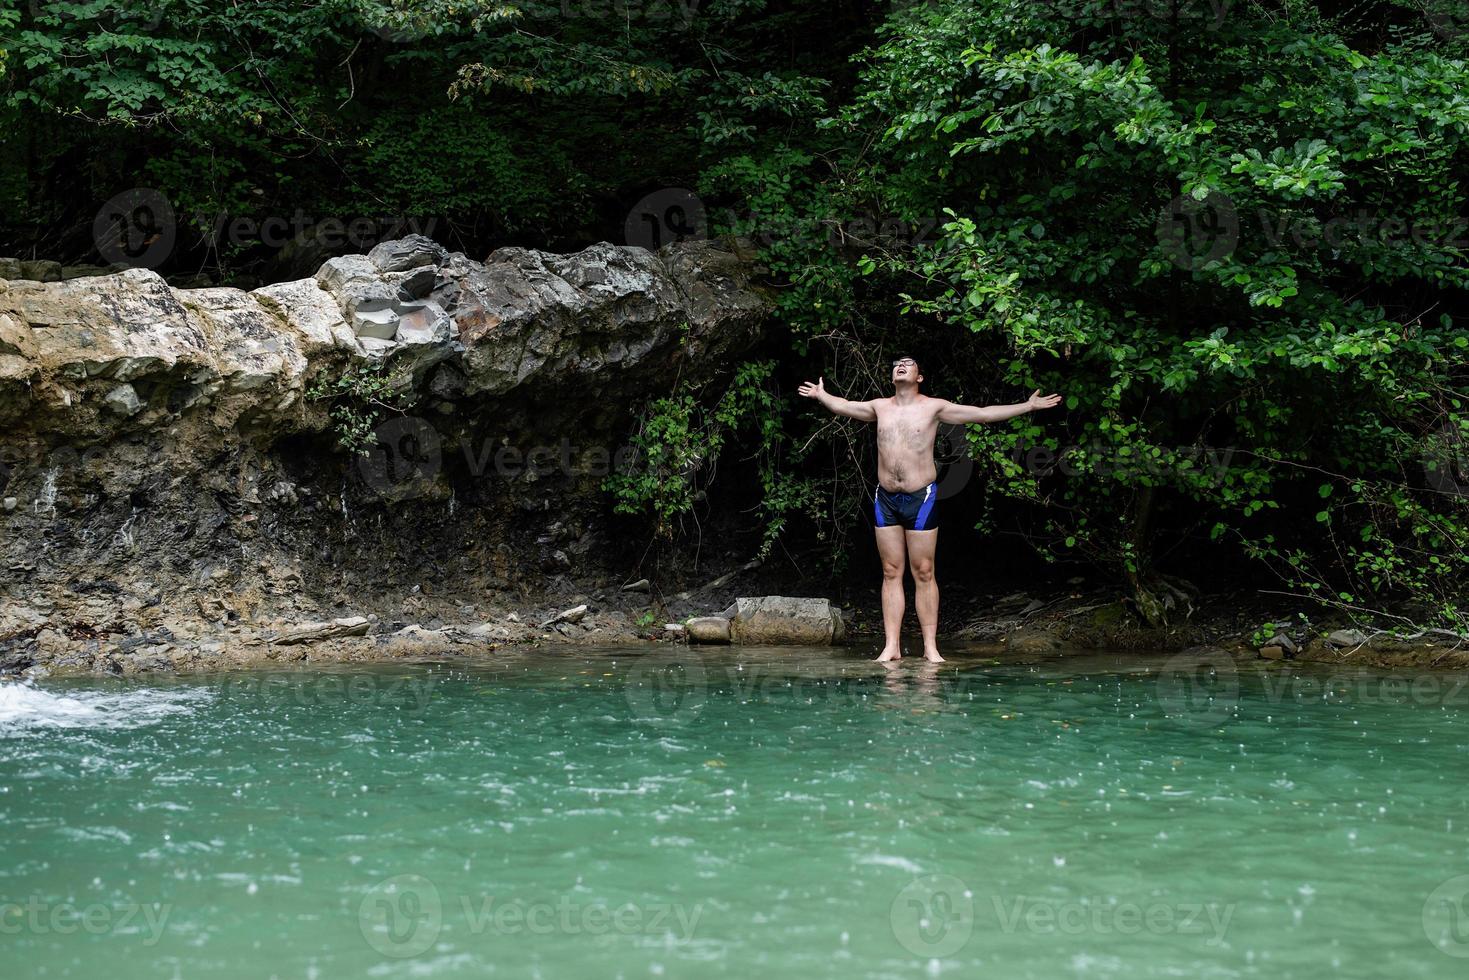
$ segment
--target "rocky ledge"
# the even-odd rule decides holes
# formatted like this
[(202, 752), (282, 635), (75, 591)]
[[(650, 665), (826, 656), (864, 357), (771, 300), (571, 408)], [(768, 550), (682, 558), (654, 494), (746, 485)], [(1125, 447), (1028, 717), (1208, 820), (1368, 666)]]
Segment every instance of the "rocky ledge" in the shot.
[[(373, 636), (395, 635), (412, 624), (432, 633), (454, 623), (495, 622), (516, 639), (509, 611), (610, 594), (603, 629), (634, 621), (621, 598), (630, 543), (611, 526), (602, 487), (606, 466), (647, 399), (722, 377), (759, 338), (770, 304), (742, 250), (709, 242), (678, 243), (657, 252), (602, 243), (568, 256), (504, 247), (480, 263), (418, 235), (326, 261), (314, 277), (255, 289), (176, 289), (145, 268), (55, 281), (0, 280), (0, 668), (48, 664), (110, 671), (201, 662), (223, 645), (301, 649), (280, 639), (305, 626), (361, 617)], [(344, 451), (338, 442), (355, 425), (366, 456)], [(373, 379), (349, 391), (339, 381), (353, 376)]]

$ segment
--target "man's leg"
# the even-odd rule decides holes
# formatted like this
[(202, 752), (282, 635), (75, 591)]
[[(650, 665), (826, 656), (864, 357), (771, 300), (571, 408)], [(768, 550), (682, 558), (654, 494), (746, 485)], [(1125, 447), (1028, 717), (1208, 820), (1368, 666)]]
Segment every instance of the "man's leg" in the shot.
[(881, 600), (884, 624), (885, 644), (878, 661), (891, 661), (901, 658), (900, 635), (905, 606), (903, 579), (905, 560), (905, 530), (900, 524), (875, 528), (876, 542), (881, 561), (883, 578), (881, 593)]
[(932, 662), (943, 662), (936, 645), (936, 633), (938, 617), (939, 594), (934, 571), (934, 561), (938, 529), (920, 531), (905, 531), (908, 560), (915, 580), (915, 603), (922, 635), (925, 659)]

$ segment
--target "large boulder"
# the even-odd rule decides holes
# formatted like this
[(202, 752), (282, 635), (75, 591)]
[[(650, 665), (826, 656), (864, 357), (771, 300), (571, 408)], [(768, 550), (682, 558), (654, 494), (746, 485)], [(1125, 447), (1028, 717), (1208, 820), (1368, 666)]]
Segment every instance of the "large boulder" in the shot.
[[(675, 251), (651, 253), (643, 249), (600, 243), (573, 255), (558, 255), (519, 248), (497, 249), (482, 266), (454, 253), (443, 270), (445, 282), (431, 296), (456, 320), (465, 349), (463, 364), (469, 394), (499, 394), (530, 382), (540, 386), (563, 384), (574, 377), (585, 381), (578, 394), (589, 400), (618, 396), (616, 386), (665, 375), (677, 357), (703, 364), (747, 347), (757, 338), (767, 301), (763, 293), (752, 287), (750, 265), (710, 242), (688, 242)], [(703, 260), (672, 261), (685, 252), (698, 252)]]
[(736, 643), (758, 645), (828, 645), (841, 643), (846, 635), (841, 611), (824, 598), (802, 598), (779, 596), (750, 597), (741, 597), (736, 602), (730, 624), (731, 639)]

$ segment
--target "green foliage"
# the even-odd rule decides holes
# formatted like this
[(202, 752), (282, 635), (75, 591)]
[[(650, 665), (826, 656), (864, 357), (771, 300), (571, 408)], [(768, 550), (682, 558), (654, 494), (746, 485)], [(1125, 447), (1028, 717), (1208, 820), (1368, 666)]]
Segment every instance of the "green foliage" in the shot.
[[(0, 192), (11, 186), (4, 173), (19, 170), (22, 191), (6, 196), (1, 220), (51, 253), (91, 248), (85, 234), (99, 206), (118, 191), (139, 184), (160, 189), (192, 233), (179, 244), (215, 264), (242, 261), (213, 235), (221, 216), (339, 218), (427, 214), (441, 219), (441, 237), (464, 236), (472, 242), (519, 234), (541, 242), (586, 237), (608, 207), (623, 212), (654, 183), (688, 184), (704, 156), (723, 153), (718, 144), (759, 145), (763, 125), (812, 112), (825, 80), (803, 73), (803, 64), (843, 36), (822, 9), (767, 12), (765, 0), (651, 0), (647, 3), (455, 0), (265, 0), (223, 5), (189, 0), (0, 0), (0, 109), (20, 109), (11, 137), (28, 150), (0, 160)], [(741, 64), (760, 59), (793, 28), (817, 38), (808, 54), (746, 74)], [(85, 154), (89, 167), (67, 165)]]
[(409, 407), (403, 386), (397, 383), (382, 361), (369, 361), (359, 368), (350, 369), (340, 374), (318, 376), (307, 392), (308, 401), (329, 401), (329, 413), (338, 444), (343, 450), (363, 456), (368, 455), (377, 443), (376, 430), (387, 414), (403, 415)]
[[(1463, 227), (1469, 67), (1430, 42), (1431, 24), (1418, 19), (1389, 44), (1360, 50), (1347, 40), (1352, 27), (1298, 3), (1290, 20), (1238, 5), (1220, 20), (1152, 18), (1102, 2), (1060, 6), (949, 2), (897, 13), (870, 54), (853, 98), (823, 130), (863, 141), (825, 149), (837, 172), (828, 178), (787, 177), (771, 193), (844, 216), (852, 200), (876, 200), (880, 212), (910, 217), (932, 208), (946, 215), (937, 243), (873, 248), (855, 260), (840, 249), (794, 249), (783, 239), (765, 250), (793, 286), (785, 308), (803, 332), (860, 331), (882, 313), (852, 311), (897, 300), (912, 330), (961, 332), (1011, 390), (1040, 386), (1065, 392), (1067, 412), (969, 432), (972, 452), (993, 475), (988, 487), (1039, 516), (1033, 540), (1044, 554), (1103, 563), (1145, 590), (1160, 551), (1210, 534), (1273, 567), (1299, 592), (1351, 610), (1412, 596), (1433, 622), (1463, 627), (1469, 508), (1462, 478), (1445, 490), (1425, 485), (1425, 432), (1459, 431), (1469, 333), (1460, 317), (1469, 284)], [(746, 185), (770, 179), (755, 164), (736, 160), (721, 175), (752, 174)]]
[(618, 513), (649, 513), (661, 534), (672, 535), (675, 521), (694, 510), (714, 476), (722, 451), (739, 435), (753, 444), (760, 485), (759, 511), (764, 529), (759, 555), (765, 556), (794, 513), (820, 514), (819, 482), (792, 474), (784, 468), (788, 449), (781, 400), (771, 383), (775, 361), (748, 362), (738, 367), (727, 390), (711, 407), (701, 404), (693, 388), (687, 384), (676, 394), (651, 401), (631, 442), (636, 451), (634, 466), (608, 476), (604, 486), (613, 493)]

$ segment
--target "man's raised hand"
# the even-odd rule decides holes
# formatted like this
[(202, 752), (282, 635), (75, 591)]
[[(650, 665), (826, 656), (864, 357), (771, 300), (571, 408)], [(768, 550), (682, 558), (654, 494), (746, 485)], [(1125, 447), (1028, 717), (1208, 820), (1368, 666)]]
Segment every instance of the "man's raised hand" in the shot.
[(819, 398), (825, 393), (824, 388), (824, 379), (820, 377), (816, 383), (805, 382), (798, 387), (798, 394), (804, 397), (813, 398)]
[(1058, 394), (1054, 394), (1042, 396), (1040, 389), (1036, 389), (1029, 397), (1028, 402), (1032, 410), (1048, 409), (1055, 406), (1060, 403), (1062, 397)]

